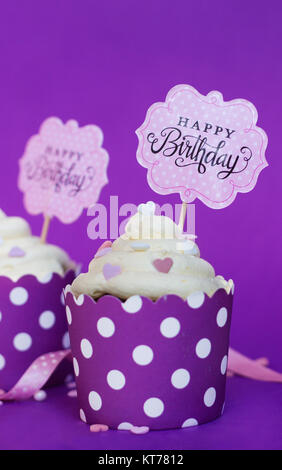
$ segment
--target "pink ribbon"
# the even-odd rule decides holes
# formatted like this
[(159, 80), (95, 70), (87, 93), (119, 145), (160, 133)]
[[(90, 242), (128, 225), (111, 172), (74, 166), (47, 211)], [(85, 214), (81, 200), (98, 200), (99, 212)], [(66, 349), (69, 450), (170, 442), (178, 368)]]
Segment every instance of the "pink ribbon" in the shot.
[(279, 373), (267, 367), (268, 361), (267, 359), (263, 358), (255, 360), (250, 359), (247, 357), (231, 348), (229, 348), (228, 361), (228, 372), (256, 380), (272, 382), (278, 382), (282, 383), (282, 373)]
[(23, 374), (15, 385), (7, 392), (0, 390), (0, 401), (17, 400), (25, 400), (30, 398), (45, 385), (54, 372), (60, 364), (66, 357), (71, 355), (70, 349), (47, 353), (40, 356), (35, 360), (32, 363)]
[[(70, 349), (48, 353), (38, 357), (27, 369), (16, 384), (7, 392), (0, 390), (0, 401), (17, 400), (25, 400), (33, 397), (35, 393), (42, 389), (57, 368), (64, 359), (71, 355)], [(268, 360), (264, 359), (252, 360), (231, 348), (229, 348), (227, 376), (231, 376), (235, 374), (256, 380), (282, 383), (282, 374), (272, 370), (267, 367)]]

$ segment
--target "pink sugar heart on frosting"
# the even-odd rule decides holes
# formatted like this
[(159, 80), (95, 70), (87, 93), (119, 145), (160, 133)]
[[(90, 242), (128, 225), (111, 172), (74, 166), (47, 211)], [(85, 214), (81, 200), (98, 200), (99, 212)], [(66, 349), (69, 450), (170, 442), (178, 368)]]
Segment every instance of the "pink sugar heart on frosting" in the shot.
[(106, 240), (106, 241), (102, 243), (102, 245), (98, 248), (97, 253), (100, 249), (101, 250), (105, 248), (111, 247), (112, 246), (112, 242), (110, 240)]
[(12, 257), (21, 257), (25, 256), (26, 253), (19, 247), (15, 246), (13, 247), (12, 247), (9, 253), (9, 256)]
[(170, 258), (167, 258), (163, 259), (157, 259), (153, 261), (153, 264), (156, 269), (160, 272), (164, 273), (168, 273), (170, 270), (173, 264), (173, 260)]
[(109, 427), (107, 425), (103, 424), (94, 424), (90, 426), (90, 431), (93, 432), (101, 432), (101, 431), (103, 432), (108, 431)]
[(103, 267), (103, 274), (106, 280), (108, 280), (120, 274), (121, 272), (121, 267), (112, 265), (110, 263), (106, 263)]
[(135, 434), (144, 434), (148, 432), (149, 432), (150, 428), (147, 426), (132, 426), (130, 429), (131, 432)]

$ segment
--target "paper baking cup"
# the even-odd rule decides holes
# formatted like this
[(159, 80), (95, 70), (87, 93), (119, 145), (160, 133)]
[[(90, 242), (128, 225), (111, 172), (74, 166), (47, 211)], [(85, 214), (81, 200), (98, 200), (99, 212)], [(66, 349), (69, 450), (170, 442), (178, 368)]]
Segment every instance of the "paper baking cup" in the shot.
[(202, 292), (194, 293), (185, 301), (174, 295), (165, 296), (154, 302), (149, 299), (135, 295), (124, 302), (113, 296), (105, 295), (96, 302), (90, 297), (81, 295), (76, 300), (68, 285), (65, 290), (66, 300), (66, 308), (75, 376), (76, 380), (81, 419), (90, 424), (105, 424), (114, 429), (129, 429), (133, 426), (147, 426), (151, 429), (179, 428), (200, 424), (215, 419), (222, 414), (225, 398), (225, 388), (230, 325), (233, 295), (220, 288), (211, 299)]
[[(0, 276), (0, 389), (7, 391), (14, 386), (24, 372), (37, 357), (45, 353), (60, 350), (69, 347), (69, 339), (66, 322), (63, 289), (67, 283), (72, 282), (75, 276), (74, 271), (68, 271), (64, 277), (54, 273), (41, 282), (33, 275), (25, 275), (15, 282), (4, 276)], [(67, 373), (72, 371), (71, 364), (65, 361), (58, 368), (48, 385), (62, 383)]]

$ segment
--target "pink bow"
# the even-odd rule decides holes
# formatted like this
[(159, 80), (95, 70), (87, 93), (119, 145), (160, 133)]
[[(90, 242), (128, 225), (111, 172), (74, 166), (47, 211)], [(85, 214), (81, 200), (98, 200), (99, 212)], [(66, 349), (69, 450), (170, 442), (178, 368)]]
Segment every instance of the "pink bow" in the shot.
[(7, 392), (0, 390), (0, 401), (17, 400), (25, 400), (30, 398), (44, 386), (62, 361), (67, 357), (71, 355), (70, 349), (66, 350), (47, 353), (38, 357), (26, 370), (15, 385)]
[(264, 381), (275, 382), (282, 382), (282, 373), (279, 373), (267, 367), (269, 361), (265, 358), (254, 360), (250, 359), (247, 357), (231, 348), (229, 348), (228, 361), (228, 367), (227, 371), (229, 375), (237, 374), (251, 379)]

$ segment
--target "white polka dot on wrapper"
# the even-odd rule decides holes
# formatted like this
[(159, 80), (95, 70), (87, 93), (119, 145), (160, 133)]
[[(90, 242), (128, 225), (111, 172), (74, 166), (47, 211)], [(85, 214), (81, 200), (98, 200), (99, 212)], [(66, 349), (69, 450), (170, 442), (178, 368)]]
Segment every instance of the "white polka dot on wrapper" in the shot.
[(97, 392), (93, 391), (91, 391), (88, 396), (88, 400), (91, 407), (94, 411), (97, 411), (101, 409), (102, 405), (102, 400), (100, 396)]
[(16, 350), (17, 349), (19, 351), (24, 351), (28, 350), (31, 346), (32, 342), (32, 338), (31, 337), (28, 333), (22, 332), (16, 335), (13, 340), (13, 344)]
[(72, 317), (70, 308), (67, 306), (66, 307), (66, 313), (67, 321), (69, 325), (72, 323)]
[(86, 417), (84, 412), (83, 409), (80, 409), (79, 414), (80, 412), (80, 419), (84, 422), (86, 423)]
[(2, 312), (0, 310), (0, 322), (2, 319)]
[(190, 375), (188, 371), (185, 369), (181, 368), (175, 371), (174, 371), (171, 377), (171, 382), (174, 387), (178, 389), (181, 389), (186, 387), (189, 383), (190, 379)]
[(81, 342), (80, 346), (82, 355), (87, 359), (88, 359), (92, 356), (93, 352), (93, 349), (91, 344), (90, 341), (85, 338), (81, 340)]
[(55, 324), (56, 318), (53, 312), (51, 311), (45, 311), (41, 313), (39, 317), (39, 322), (40, 326), (44, 329), (50, 329)]
[(216, 319), (218, 327), (222, 327), (226, 324), (227, 318), (228, 313), (226, 308), (224, 307), (223, 307), (218, 311)]
[(140, 345), (136, 347), (135, 347), (132, 354), (133, 359), (135, 363), (142, 366), (150, 364), (152, 361), (154, 356), (153, 351), (149, 346), (145, 345)]
[(68, 292), (72, 292), (71, 287), (71, 286), (69, 283), (65, 288), (64, 290), (63, 288), (63, 292), (65, 296), (66, 296)]
[(182, 428), (190, 427), (199, 425), (198, 424), (198, 421), (194, 418), (190, 418), (186, 420), (185, 420), (183, 424), (182, 423)]
[(205, 299), (205, 295), (203, 292), (199, 291), (191, 294), (187, 297), (187, 301), (188, 305), (192, 308), (200, 308), (203, 304)]
[(123, 422), (119, 424), (117, 428), (119, 430), (129, 430), (134, 426), (130, 423), (128, 422)]
[(226, 372), (227, 368), (228, 359), (227, 355), (225, 355), (222, 360), (221, 363), (221, 368), (220, 366), (221, 372), (221, 373), (223, 376)]
[(77, 360), (74, 356), (73, 358), (73, 364), (74, 372), (76, 376), (79, 376), (79, 365)]
[(196, 346), (196, 355), (200, 358), (206, 358), (210, 354), (211, 348), (211, 344), (210, 340), (206, 338), (201, 338), (203, 339), (199, 340)]
[(161, 334), (165, 337), (169, 338), (173, 338), (178, 335), (178, 334), (180, 330), (180, 324), (178, 320), (176, 318), (172, 317), (168, 317), (161, 322), (160, 328)]
[(110, 318), (106, 317), (103, 317), (99, 319), (97, 323), (97, 329), (100, 335), (106, 338), (110, 337), (114, 334), (115, 330), (115, 326), (113, 322)]
[(207, 407), (211, 407), (214, 403), (216, 398), (216, 391), (214, 387), (211, 387), (207, 389), (204, 395), (204, 403)]
[(159, 398), (153, 397), (146, 400), (143, 407), (144, 413), (149, 417), (154, 418), (158, 417), (162, 414), (164, 410), (164, 406), (163, 402)]
[(0, 370), (1, 370), (5, 367), (6, 361), (3, 355), (1, 353), (0, 356)]
[(141, 309), (142, 305), (142, 300), (140, 296), (139, 295), (135, 295), (130, 297), (125, 301), (126, 302), (121, 303), (122, 307), (126, 312), (131, 313), (136, 313)]
[(80, 306), (83, 305), (84, 301), (84, 295), (82, 294), (80, 295), (76, 298), (77, 297), (73, 296), (74, 302), (75, 300), (76, 305)]
[(115, 390), (119, 390), (123, 388), (126, 382), (124, 374), (118, 370), (111, 370), (107, 375), (107, 380), (108, 384), (111, 388)]
[(66, 332), (65, 333), (63, 336), (62, 341), (62, 345), (64, 349), (68, 349), (70, 346), (70, 341), (69, 334), (70, 333)]
[(11, 303), (18, 306), (24, 305), (27, 302), (28, 298), (28, 293), (26, 289), (22, 287), (16, 287), (12, 289), (9, 296)]

